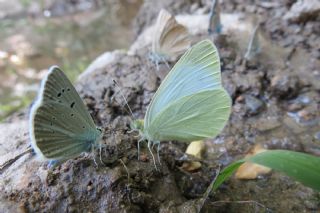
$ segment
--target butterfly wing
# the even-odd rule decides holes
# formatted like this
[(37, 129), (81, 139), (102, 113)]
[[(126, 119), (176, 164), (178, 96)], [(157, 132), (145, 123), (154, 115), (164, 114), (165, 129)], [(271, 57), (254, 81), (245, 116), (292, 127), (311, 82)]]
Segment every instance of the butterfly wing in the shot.
[(71, 83), (65, 75), (57, 66), (51, 68), (42, 82), (40, 91), (38, 97), (31, 110), (30, 117), (30, 131), (31, 143), (36, 153), (45, 158), (50, 159), (66, 159), (88, 150), (100, 137), (101, 131), (96, 128), (94, 122), (77, 92)]
[(187, 141), (191, 141), (200, 140), (213, 137), (220, 133), (222, 129), (225, 125), (230, 113), (231, 100), (227, 92), (223, 89), (216, 90), (210, 90), (201, 92), (184, 97), (176, 101), (171, 104), (159, 114), (148, 129), (148, 134), (151, 135), (153, 140), (160, 141), (168, 140)]
[(258, 24), (254, 29), (250, 37), (250, 39), (248, 45), (247, 50), (244, 57), (248, 60), (252, 59), (255, 55), (259, 53), (260, 49), (259, 34), (260, 25)]
[(145, 127), (149, 126), (152, 121), (159, 112), (164, 109), (167, 105), (180, 98), (203, 91), (221, 88), (220, 61), (217, 50), (209, 40), (205, 40), (200, 42), (187, 51), (175, 65), (163, 81), (154, 96), (147, 110), (145, 121)]
[(221, 33), (222, 29), (222, 27), (220, 19), (220, 12), (221, 14), (220, 4), (218, 0), (213, 0), (212, 2), (212, 6), (210, 11), (209, 24), (208, 31), (210, 35), (214, 33), (218, 33), (217, 34)]
[(155, 27), (156, 30), (152, 44), (152, 52), (164, 57), (175, 57), (180, 55), (184, 53), (190, 46), (190, 40), (188, 30), (182, 25), (177, 23), (174, 17), (170, 13), (163, 9), (159, 13)]
[[(145, 118), (145, 124), (144, 128), (150, 138), (155, 139), (162, 138), (159, 136), (168, 130), (159, 124), (170, 114), (174, 120), (179, 119), (171, 126), (173, 133), (177, 132), (177, 137), (171, 135), (165, 139), (182, 139), (179, 132), (184, 132), (185, 124), (184, 116), (187, 118), (191, 116), (190, 121), (194, 129), (190, 134), (194, 134), (195, 138), (199, 139), (197, 132), (207, 131), (203, 136), (209, 137), (209, 131), (212, 138), (216, 133), (211, 128), (221, 129), (226, 122), (220, 122), (224, 119), (227, 120), (230, 112), (230, 99), (228, 95), (221, 85), (220, 60), (217, 50), (210, 40), (205, 40), (200, 42), (187, 51), (181, 58), (163, 81), (153, 98), (147, 110)], [(216, 124), (213, 119), (219, 118), (221, 112), (225, 112), (219, 120), (221, 127), (217, 128)], [(213, 124), (212, 128), (208, 126), (204, 127), (201, 123)], [(203, 112), (208, 114), (203, 117), (196, 115)], [(159, 129), (156, 125), (159, 125), (165, 129)], [(184, 139), (195, 139), (190, 136)], [(187, 104), (191, 104), (192, 108), (188, 108)]]

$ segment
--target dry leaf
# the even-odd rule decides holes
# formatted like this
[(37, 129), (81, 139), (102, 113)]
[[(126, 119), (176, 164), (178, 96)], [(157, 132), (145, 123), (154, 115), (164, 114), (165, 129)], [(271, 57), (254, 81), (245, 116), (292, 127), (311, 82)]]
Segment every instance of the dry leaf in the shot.
[[(202, 154), (204, 150), (205, 146), (203, 141), (192, 141), (187, 148), (186, 153), (187, 154), (194, 156), (200, 159), (202, 158)], [(194, 161), (190, 162), (184, 162), (181, 168), (186, 171), (191, 172), (192, 172), (200, 168), (201, 168), (201, 163), (197, 161)]]
[(186, 171), (191, 172), (198, 170), (200, 167), (201, 169), (201, 163), (197, 161), (192, 161), (194, 162), (184, 162), (182, 166), (181, 167), (182, 169)]
[[(248, 179), (246, 180), (252, 179), (256, 179), (259, 175), (263, 175), (267, 174), (271, 172), (271, 169), (267, 167), (256, 164), (250, 163), (251, 162), (246, 162), (240, 166), (237, 171), (235, 175), (236, 178), (239, 179)], [(268, 151), (262, 147), (262, 146), (258, 144), (246, 155), (246, 157), (250, 157), (250, 156), (266, 151)]]
[(192, 155), (200, 159), (202, 158), (202, 154), (204, 150), (205, 146), (204, 142), (202, 141), (194, 141), (192, 142), (191, 142), (187, 148), (186, 153), (190, 155)]

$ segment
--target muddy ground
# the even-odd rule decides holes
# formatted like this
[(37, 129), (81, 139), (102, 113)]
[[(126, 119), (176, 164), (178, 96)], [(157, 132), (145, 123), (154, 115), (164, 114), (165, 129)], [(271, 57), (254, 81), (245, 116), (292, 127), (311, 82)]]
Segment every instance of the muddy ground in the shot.
[[(98, 151), (94, 154), (98, 164), (97, 168), (90, 154), (71, 159), (52, 170), (48, 170), (45, 162), (41, 162), (32, 154), (27, 154), (8, 167), (1, 170), (0, 186), (1, 190), (1, 212), (198, 212), (201, 202), (200, 198), (215, 175), (219, 165), (223, 167), (235, 160), (241, 158), (256, 144), (261, 144), (268, 149), (286, 149), (304, 152), (320, 156), (320, 117), (319, 113), (320, 99), (320, 68), (319, 13), (294, 13), (295, 17), (289, 16), (295, 1), (254, 2), (240, 0), (222, 2), (222, 11), (227, 14), (244, 13), (246, 18), (236, 19), (242, 23), (259, 15), (262, 25), (262, 52), (249, 62), (244, 59), (242, 34), (230, 22), (228, 31), (214, 39), (219, 50), (222, 63), (222, 74), (223, 84), (232, 97), (233, 101), (232, 114), (226, 127), (217, 138), (206, 141), (206, 149), (201, 169), (191, 173), (183, 171), (180, 167), (186, 158), (184, 154), (187, 144), (172, 142), (163, 142), (161, 146), (159, 171), (155, 170), (152, 159), (148, 151), (144, 148), (138, 161), (137, 157), (136, 134), (129, 131), (131, 116), (126, 109), (118, 88), (114, 86), (112, 79), (117, 81), (134, 113), (134, 118), (142, 118), (153, 95), (160, 83), (155, 66), (148, 59), (149, 43), (143, 39), (139, 38), (129, 51), (115, 51), (106, 55), (102, 63), (92, 65), (89, 70), (79, 77), (76, 86), (97, 124), (103, 127), (106, 133), (103, 139), (104, 146), (101, 156)], [(279, 173), (273, 172), (266, 176), (261, 176), (256, 180), (245, 181), (232, 178), (220, 187), (218, 191), (210, 196), (201, 212), (318, 212), (320, 208), (320, 194)], [(145, 32), (163, 6), (175, 14), (190, 14), (180, 16), (181, 20), (204, 20), (200, 16), (207, 17), (211, 1), (168, 1), (147, 1), (142, 7), (135, 23), (138, 38)], [(26, 149), (29, 143), (27, 118), (28, 109), (19, 112), (0, 125), (1, 135), (1, 164)], [(192, 23), (186, 24), (192, 32), (193, 43), (208, 37), (205, 23), (197, 24)], [(166, 69), (164, 64), (160, 69)]]

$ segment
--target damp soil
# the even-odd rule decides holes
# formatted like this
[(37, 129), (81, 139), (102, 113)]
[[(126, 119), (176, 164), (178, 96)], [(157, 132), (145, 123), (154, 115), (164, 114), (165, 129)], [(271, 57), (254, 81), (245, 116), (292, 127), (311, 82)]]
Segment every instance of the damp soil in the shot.
[[(206, 147), (201, 168), (193, 172), (187, 172), (180, 168), (184, 162), (190, 160), (184, 153), (188, 144), (175, 142), (161, 142), (160, 157), (161, 164), (157, 163), (156, 169), (149, 151), (143, 146), (138, 161), (137, 142), (137, 133), (129, 131), (132, 116), (127, 110), (119, 88), (133, 111), (133, 119), (142, 119), (153, 95), (161, 81), (157, 75), (156, 67), (148, 59), (148, 47), (142, 47), (132, 55), (120, 50), (112, 52), (113, 59), (104, 66), (93, 70), (78, 79), (76, 87), (97, 124), (105, 129), (102, 149), (67, 161), (53, 169), (47, 169), (47, 164), (38, 160), (32, 153), (23, 156), (8, 168), (1, 171), (1, 209), (5, 212), (200, 212), (216, 212), (318, 212), (320, 208), (320, 194), (277, 172), (248, 181), (239, 180), (232, 178), (226, 182), (202, 204), (202, 196), (220, 168), (242, 157), (256, 144), (260, 144), (269, 149), (285, 149), (303, 152), (320, 156), (320, 117), (319, 113), (320, 99), (320, 89), (319, 36), (319, 16), (311, 16), (300, 21), (286, 21), (282, 18), (291, 8), (293, 1), (282, 1), (278, 4), (249, 4), (248, 1), (224, 1), (221, 6), (226, 13), (240, 12), (250, 15), (259, 14), (263, 21), (261, 26), (268, 51), (257, 55), (254, 60), (244, 61), (241, 43), (230, 34), (220, 35), (215, 40), (221, 57), (223, 84), (233, 99), (232, 113), (227, 125), (217, 138), (205, 141)], [(28, 147), (28, 136), (27, 109), (8, 118), (0, 127), (3, 133), (1, 154), (7, 159)], [(174, 1), (165, 1), (165, 8), (174, 5), (174, 13), (205, 13), (209, 11), (211, 1), (188, 1), (180, 5)], [(153, 8), (148, 0), (142, 7), (136, 20), (137, 32), (143, 32), (153, 19), (142, 21), (144, 17), (155, 17), (162, 5), (154, 3)], [(193, 43), (208, 37), (206, 31), (193, 35)], [(17, 125), (20, 129), (19, 134), (14, 130)], [(119, 86), (113, 85), (115, 80)], [(168, 62), (172, 66), (175, 62)]]

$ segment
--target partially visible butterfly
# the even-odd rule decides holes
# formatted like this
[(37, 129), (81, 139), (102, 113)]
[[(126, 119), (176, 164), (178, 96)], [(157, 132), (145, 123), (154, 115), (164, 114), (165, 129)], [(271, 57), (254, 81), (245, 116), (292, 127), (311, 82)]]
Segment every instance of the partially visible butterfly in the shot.
[(157, 64), (161, 61), (165, 61), (173, 59), (183, 54), (190, 46), (190, 39), (188, 31), (183, 25), (177, 23), (174, 16), (172, 16), (169, 12), (164, 9), (162, 9), (159, 13), (155, 26), (154, 37), (152, 41), (152, 53), (151, 57)]
[(222, 85), (221, 80), (220, 59), (216, 48), (211, 41), (205, 40), (195, 45), (186, 52), (175, 65), (163, 81), (154, 96), (148, 108), (143, 122), (139, 121), (134, 122), (133, 127), (139, 129), (141, 139), (139, 142), (144, 140), (148, 141), (148, 146), (152, 155), (150, 147), (154, 144), (158, 144), (162, 141), (168, 141), (173, 140), (187, 142), (215, 137), (222, 129), (225, 125), (229, 117), (231, 108), (231, 98)]
[(209, 35), (211, 35), (215, 33), (217, 34), (221, 33), (222, 29), (222, 25), (220, 19), (220, 11), (221, 11), (220, 7), (219, 0), (213, 0), (212, 3), (212, 5), (210, 11), (209, 20), (209, 24), (208, 31)]
[(253, 30), (250, 36), (250, 37), (248, 45), (247, 50), (244, 57), (246, 60), (250, 60), (261, 51), (260, 41), (259, 36), (260, 36), (259, 34), (260, 24), (257, 24)]
[(31, 144), (35, 152), (44, 159), (62, 161), (76, 156), (83, 152), (88, 151), (98, 145), (98, 143), (102, 136), (102, 130), (96, 126), (79, 95), (71, 83), (66, 76), (57, 66), (52, 66), (42, 81), (40, 91), (36, 100), (31, 110), (30, 117), (30, 132)]

